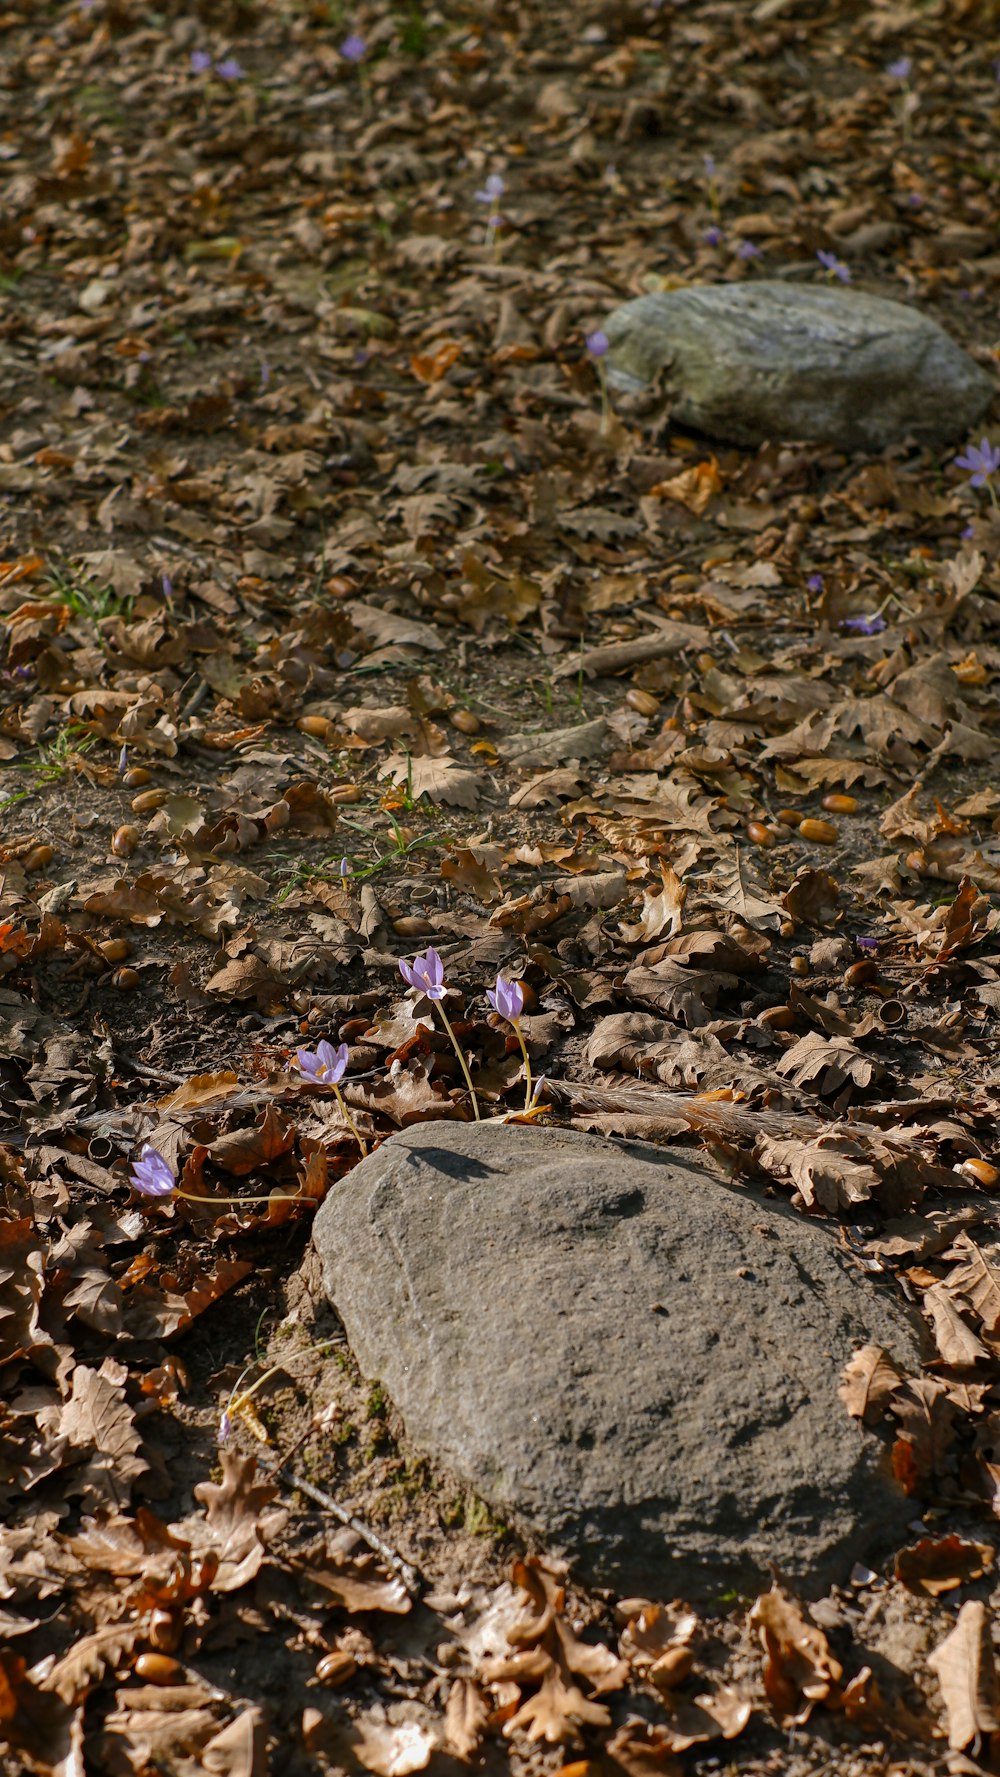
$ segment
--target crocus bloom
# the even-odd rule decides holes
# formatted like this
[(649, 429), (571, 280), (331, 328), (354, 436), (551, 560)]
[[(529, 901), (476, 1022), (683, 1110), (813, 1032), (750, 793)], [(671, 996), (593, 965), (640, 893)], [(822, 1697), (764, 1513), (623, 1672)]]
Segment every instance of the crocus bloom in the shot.
[(209, 70), (212, 64), (212, 56), (205, 50), (193, 50), (190, 57), (190, 65), (193, 72), (198, 73), (203, 73)]
[(127, 745), (123, 745), (120, 752), (118, 764), (118, 772), (123, 775), (128, 769)]
[(971, 472), (971, 485), (977, 487), (985, 485), (1000, 467), (1000, 448), (994, 447), (987, 438), (983, 436), (979, 446), (970, 446), (965, 454), (954, 458), (956, 466)]
[(823, 267), (840, 281), (845, 283), (850, 282), (851, 273), (848, 267), (831, 251), (820, 249), (817, 253), (817, 257)]
[(434, 948), (429, 948), (426, 953), (416, 954), (412, 964), (407, 963), (404, 959), (399, 961), (399, 970), (405, 981), (412, 987), (419, 989), (432, 1001), (441, 1001), (445, 998), (444, 974), (442, 960)]
[(245, 79), (245, 72), (241, 65), (235, 57), (228, 57), (216, 64), (215, 73), (224, 80), (237, 81)]
[(501, 1017), (514, 1025), (522, 1014), (524, 1004), (524, 993), (520, 982), (507, 980), (502, 974), (498, 974), (494, 990), (488, 990), (486, 996), (492, 1008)]
[(595, 358), (603, 358), (609, 350), (609, 341), (605, 331), (598, 329), (586, 336), (586, 347), (591, 356)]
[(907, 56), (902, 56), (887, 65), (886, 71), (891, 78), (904, 82), (907, 80), (912, 70), (912, 59)]
[(134, 1189), (144, 1195), (154, 1198), (168, 1197), (175, 1189), (175, 1180), (169, 1164), (151, 1144), (147, 1143), (142, 1148), (139, 1160), (132, 1165), (131, 1182)]
[(232, 1429), (232, 1420), (228, 1408), (222, 1415), (219, 1424), (217, 1436), (217, 1441), (219, 1445), (224, 1444), (229, 1437)]
[(809, 575), (806, 582), (807, 588), (811, 593), (818, 594), (823, 591), (824, 583), (822, 575), (818, 573), (814, 573)]
[(476, 201), (492, 205), (496, 204), (502, 196), (505, 188), (504, 180), (499, 174), (493, 173), (487, 177), (482, 188), (474, 194)]
[(340, 1082), (347, 1068), (349, 1056), (348, 1045), (342, 1044), (335, 1050), (329, 1042), (321, 1039), (315, 1052), (302, 1048), (296, 1048), (296, 1059), (299, 1072), (305, 1077), (318, 1083), (336, 1085)]
[(339, 52), (343, 58), (350, 62), (357, 63), (364, 58), (366, 51), (366, 42), (358, 33), (352, 33), (341, 43)]
[(839, 627), (848, 633), (866, 636), (871, 636), (879, 633), (887, 628), (886, 619), (879, 614), (868, 616), (861, 615), (848, 617), (841, 620)]
[(747, 260), (759, 256), (762, 250), (754, 243), (748, 240), (744, 240), (740, 244), (737, 250), (737, 255), (740, 260)]
[(714, 247), (718, 245), (722, 239), (722, 230), (718, 226), (713, 224), (708, 227), (704, 232), (703, 239), (709, 246)]

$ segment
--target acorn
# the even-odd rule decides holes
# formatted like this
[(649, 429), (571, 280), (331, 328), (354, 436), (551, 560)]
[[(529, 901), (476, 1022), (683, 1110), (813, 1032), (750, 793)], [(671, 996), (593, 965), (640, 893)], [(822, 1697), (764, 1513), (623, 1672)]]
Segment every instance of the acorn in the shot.
[(161, 1652), (144, 1652), (137, 1657), (134, 1664), (134, 1670), (137, 1676), (154, 1685), (167, 1686), (176, 1684), (184, 1677), (184, 1670), (180, 1662)]
[(140, 978), (138, 973), (134, 968), (126, 967), (117, 968), (112, 977), (112, 984), (118, 991), (127, 992), (133, 991), (139, 986)]
[(477, 735), (481, 729), (481, 722), (474, 712), (464, 708), (460, 708), (451, 712), (450, 719), (452, 725), (460, 732), (466, 735)]
[(435, 926), (421, 915), (403, 915), (392, 922), (394, 932), (401, 937), (423, 938), (434, 934)]
[(328, 793), (333, 802), (339, 804), (357, 803), (362, 800), (362, 791), (360, 787), (351, 783), (332, 786)]
[(970, 1157), (961, 1163), (955, 1170), (959, 1173), (979, 1184), (991, 1188), (1000, 1182), (1000, 1169), (989, 1162), (979, 1157)]
[(781, 1030), (789, 1030), (794, 1028), (796, 1024), (795, 1014), (789, 1006), (785, 1004), (768, 1007), (758, 1015), (757, 1023), (766, 1028)]
[(115, 856), (124, 857), (130, 856), (137, 847), (140, 841), (139, 829), (133, 825), (123, 825), (116, 830), (112, 837), (111, 844), (111, 851)]
[(128, 939), (120, 937), (99, 941), (97, 948), (108, 963), (112, 965), (119, 964), (132, 954), (132, 945)]
[(652, 693), (633, 686), (625, 695), (625, 704), (642, 716), (649, 717), (656, 715), (660, 707), (660, 701)]
[(848, 794), (830, 792), (822, 798), (822, 806), (828, 813), (855, 814), (859, 806), (858, 799)]
[(822, 844), (832, 844), (836, 843), (838, 836), (837, 828), (829, 822), (813, 818), (807, 818), (800, 821), (797, 829), (800, 836), (809, 841)]
[(801, 978), (809, 975), (810, 971), (809, 961), (805, 956), (797, 955), (791, 959), (790, 967), (792, 974)]
[(306, 715), (297, 719), (295, 726), (301, 732), (316, 739), (326, 740), (335, 726), (334, 722), (329, 718), (321, 715)]
[(355, 1676), (358, 1670), (358, 1665), (353, 1655), (343, 1649), (335, 1649), (323, 1656), (317, 1664), (315, 1675), (319, 1682), (332, 1687), (342, 1686)]
[(747, 836), (753, 844), (766, 848), (773, 846), (776, 841), (776, 836), (771, 829), (761, 822), (756, 820), (748, 820), (746, 827)]
[(687, 1678), (693, 1669), (694, 1657), (691, 1649), (685, 1645), (668, 1648), (652, 1665), (649, 1670), (649, 1677), (658, 1690), (665, 1692), (673, 1689)]
[(32, 847), (23, 857), (23, 868), (28, 872), (35, 872), (46, 868), (54, 858), (54, 849), (51, 845), (43, 843)]
[(168, 800), (169, 792), (163, 787), (143, 791), (132, 799), (130, 806), (134, 813), (145, 813), (153, 811), (162, 806)]
[(872, 958), (858, 960), (848, 967), (844, 974), (845, 985), (852, 986), (859, 986), (876, 980), (879, 972), (878, 964)]
[(151, 782), (152, 774), (146, 767), (136, 766), (129, 768), (124, 774), (122, 781), (125, 787), (137, 789)]
[(776, 817), (777, 821), (791, 828), (797, 828), (802, 818), (799, 811), (789, 808), (785, 808), (778, 811)]

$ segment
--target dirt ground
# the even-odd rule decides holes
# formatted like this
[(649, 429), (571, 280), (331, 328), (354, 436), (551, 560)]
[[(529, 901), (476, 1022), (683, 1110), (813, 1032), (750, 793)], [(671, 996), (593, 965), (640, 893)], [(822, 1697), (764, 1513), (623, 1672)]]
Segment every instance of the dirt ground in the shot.
[[(906, 440), (875, 459), (784, 439), (743, 451), (603, 406), (588, 337), (624, 298), (685, 282), (828, 277), (816, 254), (834, 254), (855, 287), (914, 304), (993, 370), (998, 361), (997, 5), (973, 0), (859, 7), (834, 0), (341, 5), (335, 0), (13, 0), (0, 17), (0, 1184), (0, 1489), (0, 1717), (9, 1773), (415, 1771), (836, 1774), (1000, 1770), (993, 1659), (1000, 1368), (997, 1112), (1000, 526), (993, 484)], [(391, 1402), (357, 1371), (308, 1251), (311, 1211), (360, 1154), (337, 1100), (295, 1070), (296, 1047), (347, 1044), (346, 1107), (367, 1145), (421, 1118), (470, 1115), (449, 1040), (397, 965), (432, 944), (444, 957), (453, 1021), (486, 1112), (523, 1104), (521, 1049), (484, 997), (499, 971), (522, 980), (538, 1116), (706, 1148), (728, 1174), (762, 1176), (927, 1313), (933, 1359), (912, 1379), (862, 1359), (844, 1407), (882, 1439), (923, 1529), (823, 1600), (721, 1598), (695, 1612), (564, 1591), (487, 1506), (408, 1447)], [(152, 1140), (189, 1196), (149, 1199), (130, 1187), (130, 1168)]]

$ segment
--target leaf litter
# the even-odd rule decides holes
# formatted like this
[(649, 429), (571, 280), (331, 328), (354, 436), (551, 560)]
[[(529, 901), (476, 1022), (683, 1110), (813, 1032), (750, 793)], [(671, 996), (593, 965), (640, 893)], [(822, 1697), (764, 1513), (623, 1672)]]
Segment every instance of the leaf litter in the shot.
[[(734, 1738), (743, 1771), (998, 1769), (992, 1582), (1000, 1480), (995, 1022), (1000, 1008), (1000, 798), (993, 784), (1000, 546), (987, 449), (985, 483), (905, 444), (870, 463), (783, 441), (743, 453), (607, 411), (586, 340), (625, 295), (700, 279), (821, 274), (816, 252), (868, 287), (924, 305), (989, 366), (997, 199), (987, 168), (997, 93), (977, 0), (922, 11), (765, 5), (552, 12), (362, 7), (350, 25), (330, 7), (139, 8), (99, 3), (15, 9), (3, 23), (5, 217), (0, 234), (4, 441), (0, 448), (0, 877), (0, 1361), (3, 1365), (0, 1714), (10, 1769), (259, 1772), (348, 1765), (391, 1777), (452, 1761), (584, 1773), (718, 1770)], [(586, 1598), (407, 1451), (389, 1408), (364, 1388), (303, 1264), (311, 1209), (369, 1145), (417, 1120), (469, 1116), (464, 1058), (486, 1114), (520, 1108), (529, 1065), (551, 1115), (614, 1133), (702, 1143), (731, 1177), (762, 1176), (926, 1314), (929, 1361), (912, 1377), (866, 1346), (840, 1380), (845, 1412), (882, 1437), (920, 1528), (891, 1564), (809, 1604), (782, 1585), (698, 1617), (683, 1604)], [(442, 954), (454, 1047), (431, 1002), (402, 993), (397, 962), (431, 945)], [(320, 1041), (346, 1046), (342, 1107), (293, 1065)], [(129, 1164), (151, 1142), (173, 1185), (159, 1200), (129, 1192)], [(524, 993), (517, 1028), (487, 1005), (483, 987), (500, 971)], [(433, 1585), (418, 1604), (391, 1560), (396, 1542)], [(357, 1520), (331, 1531), (326, 1498)]]

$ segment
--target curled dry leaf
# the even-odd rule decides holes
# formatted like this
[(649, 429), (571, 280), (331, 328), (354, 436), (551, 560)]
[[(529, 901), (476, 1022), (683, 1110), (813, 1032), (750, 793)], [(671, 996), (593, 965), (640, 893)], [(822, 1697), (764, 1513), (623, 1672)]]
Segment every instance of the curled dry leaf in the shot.
[(477, 1750), (490, 1715), (489, 1705), (474, 1680), (465, 1676), (458, 1676), (450, 1687), (445, 1713), (443, 1745), (444, 1750), (463, 1762), (469, 1762)]
[(995, 1551), (987, 1545), (968, 1541), (955, 1533), (946, 1536), (924, 1538), (896, 1554), (895, 1575), (910, 1589), (935, 1596), (980, 1578), (993, 1567)]
[(424, 1769), (440, 1744), (440, 1730), (438, 1724), (421, 1713), (395, 1723), (376, 1715), (363, 1716), (348, 1729), (346, 1738), (357, 1760), (377, 1777), (409, 1777), (410, 1773)]
[(779, 1714), (800, 1723), (805, 1722), (817, 1702), (836, 1707), (843, 1668), (831, 1653), (825, 1633), (805, 1617), (798, 1603), (776, 1584), (756, 1601), (750, 1613), (750, 1624), (756, 1628), (765, 1654), (764, 1685), (768, 1700)]
[(947, 1714), (949, 1744), (953, 1751), (960, 1751), (1000, 1729), (1000, 1718), (990, 1619), (983, 1601), (970, 1600), (962, 1606), (954, 1629), (928, 1657), (928, 1663), (938, 1678)]

